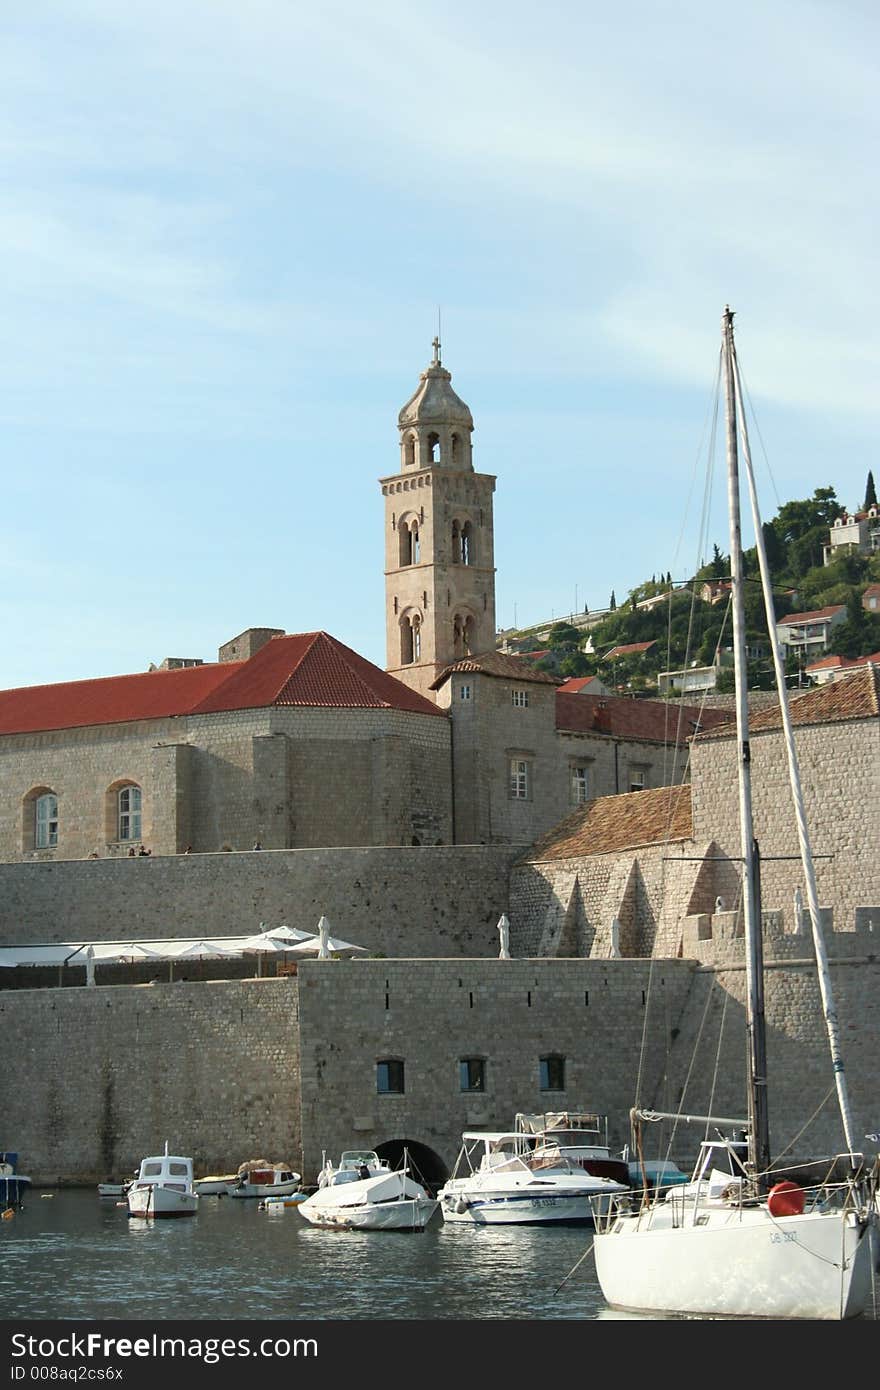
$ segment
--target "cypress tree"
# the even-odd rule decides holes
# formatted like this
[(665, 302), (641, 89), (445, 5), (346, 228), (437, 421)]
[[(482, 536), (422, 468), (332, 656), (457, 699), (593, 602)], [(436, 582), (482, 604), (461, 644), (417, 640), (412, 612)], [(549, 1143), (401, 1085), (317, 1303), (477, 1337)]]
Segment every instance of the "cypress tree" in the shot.
[(869, 470), (866, 483), (866, 490), (863, 510), (867, 510), (871, 507), (877, 505), (877, 500), (875, 487), (872, 470)]

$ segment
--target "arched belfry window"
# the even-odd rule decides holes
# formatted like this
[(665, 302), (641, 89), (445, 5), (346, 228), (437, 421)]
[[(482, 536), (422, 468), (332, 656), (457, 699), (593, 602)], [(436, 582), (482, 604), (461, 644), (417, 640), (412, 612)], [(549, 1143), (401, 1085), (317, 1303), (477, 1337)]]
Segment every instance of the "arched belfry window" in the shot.
[(420, 553), (419, 525), (417, 521), (407, 522), (402, 520), (398, 526), (400, 554), (400, 566), (407, 566), (419, 563)]
[(403, 614), (400, 624), (401, 640), (401, 665), (413, 664), (421, 659), (421, 617), (419, 613)]
[(437, 433), (433, 432), (428, 435), (427, 443), (429, 456), (431, 463), (438, 463), (441, 457), (440, 446), (440, 439)]
[(461, 441), (458, 433), (453, 433), (451, 437), (451, 460), (453, 465), (460, 465), (462, 456)]
[(460, 546), (461, 554), (461, 563), (472, 566), (475, 562), (474, 549), (474, 540), (473, 527), (471, 522), (467, 520), (462, 527), (461, 532), (461, 542)]
[(456, 614), (453, 623), (453, 651), (455, 659), (461, 659), (474, 653), (475, 626), (473, 617), (463, 614)]
[(452, 563), (460, 563), (461, 559), (461, 531), (459, 522), (455, 519), (452, 524), (452, 533), (451, 537), (452, 545)]
[(415, 434), (411, 433), (406, 436), (404, 450), (405, 465), (414, 465), (416, 461), (416, 439)]

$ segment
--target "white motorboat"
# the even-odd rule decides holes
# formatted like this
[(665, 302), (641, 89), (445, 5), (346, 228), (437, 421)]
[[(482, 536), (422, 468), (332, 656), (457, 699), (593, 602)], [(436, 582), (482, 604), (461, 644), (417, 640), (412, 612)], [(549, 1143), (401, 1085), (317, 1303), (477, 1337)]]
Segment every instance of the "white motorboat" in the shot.
[(236, 1177), (227, 1189), (232, 1197), (246, 1199), (290, 1195), (300, 1190), (301, 1175), (284, 1164), (270, 1164), (264, 1159), (250, 1161), (240, 1166)]
[(562, 1111), (537, 1114), (518, 1113), (515, 1118), (515, 1130), (522, 1138), (523, 1153), (531, 1167), (536, 1171), (541, 1167), (551, 1167), (563, 1157), (593, 1176), (611, 1179), (625, 1187), (630, 1185), (631, 1179), (628, 1161), (622, 1156), (613, 1156), (608, 1141), (608, 1118), (592, 1112)]
[(345, 1151), (336, 1167), (326, 1163), (320, 1172), (318, 1189), (296, 1207), (299, 1213), (313, 1225), (329, 1229), (422, 1231), (438, 1208), (437, 1199), (430, 1197), (425, 1188), (409, 1176), (406, 1153), (402, 1168), (393, 1170), (372, 1151)]
[(573, 1159), (545, 1148), (538, 1156), (525, 1142), (522, 1130), (504, 1132), (466, 1131), (453, 1173), (438, 1193), (444, 1221), (479, 1225), (568, 1223), (585, 1224), (592, 1222), (591, 1196), (629, 1191), (627, 1184), (610, 1177), (588, 1172)]
[(145, 1218), (185, 1217), (196, 1214), (200, 1198), (193, 1185), (193, 1162), (191, 1158), (168, 1154), (167, 1142), (164, 1154), (143, 1159), (137, 1175), (127, 1192), (128, 1213), (132, 1217)]
[(104, 1199), (117, 1199), (125, 1197), (128, 1191), (138, 1174), (136, 1171), (133, 1177), (121, 1182), (114, 1182), (110, 1181), (97, 1184), (98, 1197)]
[(220, 1175), (209, 1175), (194, 1181), (194, 1190), (201, 1196), (228, 1196), (231, 1190), (240, 1180), (240, 1172)]
[[(743, 912), (746, 955), (748, 1120), (724, 1120), (710, 1116), (663, 1115), (637, 1108), (632, 1112), (635, 1152), (641, 1153), (641, 1124), (656, 1120), (697, 1121), (710, 1133), (713, 1126), (743, 1126), (748, 1148), (744, 1164), (731, 1140), (704, 1141), (691, 1182), (659, 1199), (605, 1198), (594, 1201), (596, 1270), (604, 1297), (613, 1308), (678, 1314), (785, 1319), (847, 1319), (864, 1313), (871, 1290), (877, 1227), (873, 1182), (861, 1154), (856, 1152), (797, 760), (784, 673), (774, 629), (772, 589), (748, 446), (733, 333), (733, 315), (727, 307), (723, 317), (722, 364), (726, 401), (738, 779)], [(744, 594), (745, 575), (741, 542), (737, 432), (738, 415), (788, 767), (795, 819), (809, 907), (819, 984), (846, 1151), (830, 1168), (827, 1181), (810, 1184), (778, 1179), (770, 1160), (768, 1105), (769, 1085), (764, 1011), (759, 858), (752, 817)]]

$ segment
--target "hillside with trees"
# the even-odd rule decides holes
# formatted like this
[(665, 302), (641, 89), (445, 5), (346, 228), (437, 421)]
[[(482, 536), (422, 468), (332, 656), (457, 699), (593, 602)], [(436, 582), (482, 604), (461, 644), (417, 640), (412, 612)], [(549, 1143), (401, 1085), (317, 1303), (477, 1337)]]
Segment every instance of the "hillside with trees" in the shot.
[[(646, 579), (620, 601), (612, 593), (607, 612), (586, 630), (563, 620), (551, 626), (538, 666), (566, 677), (596, 674), (613, 687), (634, 694), (656, 695), (658, 673), (720, 663), (717, 690), (733, 689), (732, 669), (724, 668), (732, 640), (729, 594), (730, 558), (715, 546), (712, 558), (687, 581), (674, 583), (670, 573)], [(880, 615), (867, 611), (861, 602), (867, 586), (880, 582), (880, 551), (862, 555), (853, 547), (840, 547), (842, 553), (826, 566), (822, 559), (834, 521), (845, 512), (831, 486), (817, 488), (811, 498), (786, 502), (762, 528), (772, 577), (776, 621), (792, 612), (807, 612), (843, 603), (848, 617), (833, 632), (829, 652), (849, 658), (880, 652)], [(756, 548), (744, 553), (746, 584), (746, 635), (750, 661), (749, 682), (752, 687), (771, 689), (775, 684)], [(863, 511), (877, 504), (873, 476), (868, 473)], [(786, 674), (798, 679), (798, 660), (789, 658)], [(641, 650), (619, 653), (614, 649), (636, 645)]]

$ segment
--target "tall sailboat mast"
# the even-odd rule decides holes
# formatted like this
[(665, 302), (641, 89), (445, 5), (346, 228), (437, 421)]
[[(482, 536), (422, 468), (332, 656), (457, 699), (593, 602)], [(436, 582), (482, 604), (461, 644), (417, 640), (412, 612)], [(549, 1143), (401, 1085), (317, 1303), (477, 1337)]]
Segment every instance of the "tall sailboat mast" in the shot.
[(746, 950), (749, 1095), (749, 1162), (755, 1179), (770, 1168), (769, 1129), (766, 1079), (766, 1033), (764, 1009), (762, 932), (758, 883), (758, 856), (753, 834), (744, 599), (744, 567), (742, 551), (738, 462), (736, 366), (732, 311), (726, 305), (722, 319), (722, 356), (726, 409), (726, 431), (732, 596), (739, 804), (743, 871), (743, 906)]
[(846, 1083), (837, 1014), (834, 1002), (827, 953), (821, 921), (815, 870), (807, 824), (780, 645), (775, 639), (775, 618), (771, 579), (763, 533), (746, 427), (739, 370), (734, 351), (732, 360), (735, 396), (739, 409), (742, 450), (748, 484), (764, 601), (772, 647), (774, 667), (800, 853), (804, 874), (820, 990), (840, 1114), (848, 1150), (853, 1163), (856, 1156), (854, 1130)]

